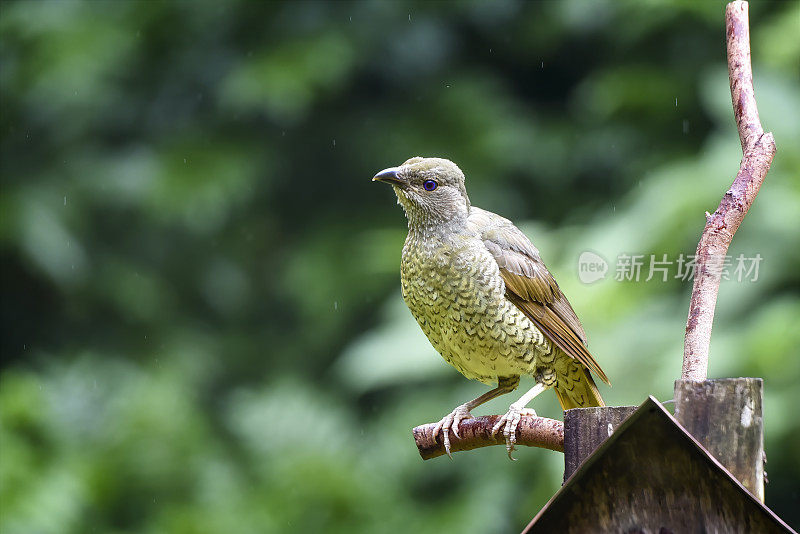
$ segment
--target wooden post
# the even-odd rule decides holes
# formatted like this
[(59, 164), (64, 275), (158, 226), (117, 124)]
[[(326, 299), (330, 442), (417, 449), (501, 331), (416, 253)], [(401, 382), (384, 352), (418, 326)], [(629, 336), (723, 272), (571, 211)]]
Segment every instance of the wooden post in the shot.
[(564, 412), (564, 459), (565, 463), (564, 482), (576, 471), (583, 461), (591, 455), (613, 432), (630, 415), (637, 410), (637, 406), (623, 406), (621, 407), (599, 407), (570, 409)]
[(698, 381), (680, 380), (675, 381), (675, 418), (692, 435), (729, 471), (752, 493), (763, 502), (764, 498), (764, 458), (762, 404), (763, 382), (761, 378), (731, 378)]

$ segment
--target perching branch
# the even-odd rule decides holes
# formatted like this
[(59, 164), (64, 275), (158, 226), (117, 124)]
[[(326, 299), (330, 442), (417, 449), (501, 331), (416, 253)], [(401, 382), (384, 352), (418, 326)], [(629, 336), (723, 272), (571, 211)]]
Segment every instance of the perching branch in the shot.
[[(517, 429), (517, 445), (533, 446), (563, 452), (564, 442), (564, 424), (560, 421), (548, 418), (529, 416), (522, 416)], [(490, 432), (500, 415), (492, 415), (462, 420), (459, 426), (459, 439), (450, 433), (451, 452), (464, 451), (494, 445), (505, 445), (505, 440), (501, 431), (494, 437)], [(432, 432), (437, 423), (430, 423), (414, 427), (413, 435), (421, 457), (425, 460), (437, 457), (445, 454), (441, 433), (435, 442)]]
[(730, 189), (726, 192), (714, 214), (706, 214), (707, 222), (697, 247), (695, 275), (686, 329), (682, 374), (681, 378), (685, 380), (705, 380), (707, 376), (709, 347), (713, 320), (724, 260), (733, 237), (760, 189), (776, 151), (774, 139), (771, 133), (764, 133), (759, 117), (753, 89), (749, 32), (748, 3), (744, 1), (735, 1), (726, 6), (727, 59), (733, 108), (742, 147), (743, 155), (738, 173)]

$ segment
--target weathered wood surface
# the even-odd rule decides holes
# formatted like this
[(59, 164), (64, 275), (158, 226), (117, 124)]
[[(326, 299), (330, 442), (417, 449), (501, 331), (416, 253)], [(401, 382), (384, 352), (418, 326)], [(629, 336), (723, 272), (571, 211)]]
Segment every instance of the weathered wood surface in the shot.
[(637, 406), (624, 406), (620, 407), (604, 407), (578, 408), (569, 410), (564, 413), (564, 460), (565, 464), (564, 477), (565, 482), (578, 468), (582, 462), (592, 454), (620, 425), (626, 418), (636, 411)]
[(762, 378), (732, 378), (699, 381), (679, 380), (675, 381), (675, 419), (750, 491), (763, 502), (764, 498), (764, 433), (762, 411), (763, 383)]
[(736, 533), (740, 532), (784, 533), (793, 531), (745, 488), (684, 429), (654, 398), (650, 397), (585, 461), (527, 527), (524, 532), (555, 532), (567, 534), (608, 532), (613, 533)]

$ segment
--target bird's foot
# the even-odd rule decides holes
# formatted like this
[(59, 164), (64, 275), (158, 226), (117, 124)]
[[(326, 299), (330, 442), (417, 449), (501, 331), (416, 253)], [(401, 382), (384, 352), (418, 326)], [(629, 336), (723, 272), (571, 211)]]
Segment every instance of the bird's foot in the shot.
[(458, 429), (459, 425), (462, 420), (472, 418), (472, 416), (466, 404), (462, 404), (457, 407), (450, 413), (440, 420), (433, 429), (433, 437), (435, 442), (439, 432), (442, 431), (443, 437), (443, 445), (448, 456), (452, 459), (450, 448), (450, 439), (449, 434), (451, 430), (457, 439), (459, 438)]
[(536, 416), (536, 412), (532, 409), (528, 408), (519, 408), (512, 404), (506, 414), (499, 418), (492, 429), (492, 436), (495, 436), (502, 428), (505, 439), (508, 456), (511, 460), (515, 460), (512, 455), (516, 441), (516, 430), (522, 415), (527, 415)]

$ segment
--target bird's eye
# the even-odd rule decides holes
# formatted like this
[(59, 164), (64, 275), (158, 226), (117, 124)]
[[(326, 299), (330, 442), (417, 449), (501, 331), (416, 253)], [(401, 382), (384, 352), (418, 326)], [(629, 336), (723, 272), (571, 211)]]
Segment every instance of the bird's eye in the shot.
[(438, 186), (437, 182), (433, 180), (426, 180), (423, 184), (424, 189), (427, 191), (431, 191), (435, 190)]

